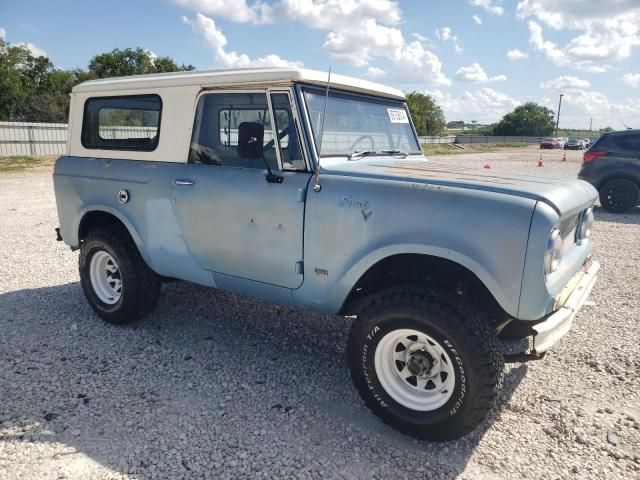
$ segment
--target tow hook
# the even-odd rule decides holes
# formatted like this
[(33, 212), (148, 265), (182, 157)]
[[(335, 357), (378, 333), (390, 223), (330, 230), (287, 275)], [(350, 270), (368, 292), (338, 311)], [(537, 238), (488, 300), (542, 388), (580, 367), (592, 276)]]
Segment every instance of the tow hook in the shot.
[(534, 351), (530, 352), (524, 352), (512, 354), (505, 354), (504, 359), (505, 363), (522, 363), (536, 360), (540, 360), (544, 358), (546, 352), (537, 353)]
[(63, 241), (63, 239), (60, 232), (60, 228), (58, 227), (59, 228), (55, 228), (56, 234), (56, 240), (59, 241)]

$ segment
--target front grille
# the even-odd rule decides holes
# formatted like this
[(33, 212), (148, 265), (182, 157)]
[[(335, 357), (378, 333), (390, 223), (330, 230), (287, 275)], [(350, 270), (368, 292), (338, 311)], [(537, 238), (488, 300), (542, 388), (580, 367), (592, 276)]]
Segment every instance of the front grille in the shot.
[(577, 223), (580, 215), (579, 213), (565, 219), (560, 223), (559, 228), (560, 232), (560, 236), (562, 240), (562, 246), (561, 251), (563, 255), (571, 249), (575, 245), (576, 241), (576, 233)]

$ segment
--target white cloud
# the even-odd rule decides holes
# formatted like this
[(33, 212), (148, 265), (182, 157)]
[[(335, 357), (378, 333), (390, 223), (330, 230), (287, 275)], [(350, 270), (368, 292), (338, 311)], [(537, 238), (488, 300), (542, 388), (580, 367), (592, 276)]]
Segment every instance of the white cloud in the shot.
[(636, 0), (611, 0), (607, 1), (593, 0), (519, 0), (517, 7), (517, 14), (519, 18), (535, 17), (544, 23), (556, 29), (561, 29), (565, 28), (576, 29), (584, 28), (587, 24), (600, 23), (608, 23), (612, 26), (611, 20), (617, 21), (625, 17), (634, 17), (640, 13), (640, 3)]
[(479, 63), (474, 63), (466, 67), (460, 67), (455, 74), (456, 79), (466, 82), (482, 83), (502, 81), (506, 81), (507, 77), (504, 75), (498, 75), (490, 78)]
[(640, 73), (632, 74), (633, 73), (628, 73), (623, 76), (623, 81), (627, 84), (633, 87), (640, 87)]
[(0, 27), (0, 39), (6, 39), (6, 30), (2, 27)]
[(173, 2), (183, 7), (199, 12), (203, 12), (210, 15), (227, 19), (236, 22), (247, 23), (249, 22), (257, 24), (264, 23), (269, 23), (273, 20), (272, 15), (272, 7), (268, 4), (257, 1), (250, 6), (246, 2), (246, 0), (235, 0), (231, 2), (224, 0), (173, 0)]
[[(387, 59), (393, 66), (393, 73), (385, 74), (373, 70), (381, 76), (404, 83), (425, 83), (429, 85), (447, 85), (451, 83), (442, 71), (442, 64), (438, 56), (428, 49), (424, 37), (420, 36), (417, 40), (408, 40), (397, 26), (402, 22), (402, 12), (397, 2), (385, 0), (282, 0), (268, 5), (260, 0), (248, 5), (247, 0), (232, 3), (224, 0), (173, 0), (180, 4), (192, 8), (206, 8), (211, 12), (234, 21), (259, 23), (273, 20), (302, 22), (308, 28), (328, 30), (322, 48), (333, 58), (353, 66), (368, 67), (376, 59)], [(243, 63), (247, 56), (225, 51), (226, 39), (221, 43), (218, 35), (210, 33), (219, 63), (226, 64)], [(191, 24), (202, 24), (202, 20), (197, 17)], [(203, 32), (212, 29), (199, 25)], [(219, 31), (216, 26), (213, 30)]]
[(541, 25), (531, 20), (529, 24), (530, 38), (530, 42), (534, 49), (540, 52), (558, 66), (569, 67), (578, 69), (594, 73), (602, 73), (607, 71), (611, 68), (609, 64), (595, 61), (591, 59), (580, 58), (580, 56), (576, 55), (575, 44), (570, 48), (571, 44), (567, 45), (564, 49), (559, 48), (555, 43), (544, 39)]
[(30, 42), (19, 42), (14, 44), (14, 46), (19, 46), (27, 48), (31, 53), (34, 57), (38, 57), (42, 56), (44, 57), (48, 57), (48, 54), (42, 49)]
[(482, 24), (482, 20), (478, 15), (474, 14), (472, 17), (475, 23), (479, 25)]
[(447, 119), (452, 120), (463, 120), (467, 121), (476, 120), (482, 123), (491, 123), (499, 121), (502, 116), (512, 110), (521, 103), (517, 100), (503, 93), (494, 90), (486, 87), (475, 91), (466, 91), (459, 97), (444, 93), (439, 90), (431, 90), (426, 92), (434, 97), (439, 106), (441, 106)]
[(585, 80), (572, 76), (560, 76), (554, 79), (541, 83), (541, 88), (549, 90), (561, 91), (570, 90), (589, 88), (591, 86), (589, 82)]
[(495, 15), (503, 15), (504, 11), (503, 7), (496, 4), (501, 2), (501, 0), (493, 1), (495, 0), (470, 0), (469, 3), (474, 6), (482, 7), (484, 9), (488, 12)]
[(435, 30), (435, 34), (437, 38), (444, 42), (449, 41), (453, 43), (455, 52), (459, 54), (463, 52), (463, 48), (459, 45), (457, 36), (453, 34), (451, 28), (447, 26)]
[(284, 18), (293, 21), (299, 21), (312, 28), (329, 30), (322, 47), (331, 57), (357, 67), (367, 67), (376, 59), (387, 59), (393, 66), (393, 73), (385, 74), (374, 70), (378, 77), (404, 83), (426, 83), (430, 85), (447, 85), (451, 83), (442, 71), (442, 64), (438, 56), (428, 49), (425, 37), (419, 34), (413, 34), (414, 40), (407, 40), (402, 31), (395, 26), (402, 21), (402, 13), (397, 3), (386, 0), (363, 0), (359, 1), (329, 0), (283, 0), (273, 8)]
[[(640, 2), (633, 0), (600, 1), (594, 0), (520, 0), (517, 7), (517, 16), (521, 19), (536, 19), (529, 21), (530, 41), (540, 51), (556, 64), (593, 72), (607, 71), (610, 67), (607, 62), (618, 61), (630, 57), (634, 48), (640, 46)], [(542, 28), (539, 22), (557, 30), (571, 30), (579, 32), (562, 47), (543, 39)]]
[(378, 78), (383, 77), (386, 73), (386, 71), (380, 68), (371, 66), (372, 67), (368, 67), (367, 71), (367, 75), (371, 77)]
[(528, 53), (523, 52), (518, 49), (513, 49), (509, 51), (508, 51), (506, 55), (509, 60), (514, 61), (525, 59), (529, 57)]
[(255, 59), (251, 59), (248, 55), (226, 50), (227, 40), (224, 34), (216, 25), (214, 20), (198, 12), (194, 20), (186, 17), (182, 17), (182, 21), (193, 29), (197, 33), (202, 35), (210, 48), (213, 50), (216, 62), (220, 66), (227, 68), (254, 67), (301, 67), (303, 63), (284, 60), (275, 54), (271, 54)]
[[(585, 88), (573, 88), (565, 91), (562, 103), (561, 126), (566, 126), (587, 128), (592, 118), (594, 123), (594, 128), (600, 128), (608, 126), (618, 129), (623, 127), (623, 122), (636, 128), (640, 127), (640, 98), (629, 98), (621, 103), (615, 103), (610, 101), (607, 96), (599, 92)], [(551, 98), (547, 97), (543, 99), (542, 104), (556, 111), (558, 100), (557, 96)]]

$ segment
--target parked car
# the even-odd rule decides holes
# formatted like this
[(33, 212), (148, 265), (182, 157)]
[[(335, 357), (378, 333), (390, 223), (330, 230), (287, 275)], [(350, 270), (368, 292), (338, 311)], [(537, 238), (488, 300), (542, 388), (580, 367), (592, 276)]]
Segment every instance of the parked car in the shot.
[[(594, 188), (578, 180), (546, 179), (435, 164), (423, 156), (403, 92), (379, 84), (333, 74), (329, 86), (325, 72), (270, 68), (180, 73), (93, 80), (72, 88), (68, 154), (57, 160), (53, 178), (60, 225), (57, 236), (79, 252), (79, 278), (89, 304), (105, 321), (120, 325), (147, 316), (156, 306), (164, 279), (178, 279), (321, 312), (354, 317), (348, 343), (348, 362), (356, 387), (368, 406), (388, 424), (412, 435), (440, 440), (458, 438), (478, 426), (494, 404), (503, 378), (504, 355), (497, 335), (508, 325), (522, 326), (533, 339), (533, 349), (509, 359), (521, 361), (541, 357), (567, 332), (595, 282), (599, 264), (591, 260)], [(262, 366), (245, 365), (249, 375)]]
[(565, 143), (564, 148), (565, 149), (570, 149), (581, 150), (586, 148), (586, 144), (584, 140), (582, 139), (573, 138), (569, 138), (567, 142)]
[(564, 146), (564, 142), (562, 139), (558, 138), (544, 138), (540, 144), (540, 148), (543, 149), (556, 149), (563, 148)]
[(584, 153), (582, 167), (579, 173), (579, 178), (589, 182), (598, 190), (600, 202), (604, 209), (613, 213), (625, 213), (640, 204), (640, 129), (605, 133)]

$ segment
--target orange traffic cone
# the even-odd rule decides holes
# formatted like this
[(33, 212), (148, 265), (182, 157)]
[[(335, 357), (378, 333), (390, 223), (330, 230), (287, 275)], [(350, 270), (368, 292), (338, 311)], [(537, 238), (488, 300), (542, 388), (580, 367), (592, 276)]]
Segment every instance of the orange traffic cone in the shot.
[(486, 164), (482, 167), (485, 169), (491, 169), (491, 168), (490, 164)]
[(565, 162), (566, 160), (566, 152), (565, 150), (563, 156), (562, 161)]
[(543, 167), (542, 156), (542, 155), (541, 153), (539, 161), (537, 166), (539, 167)]

